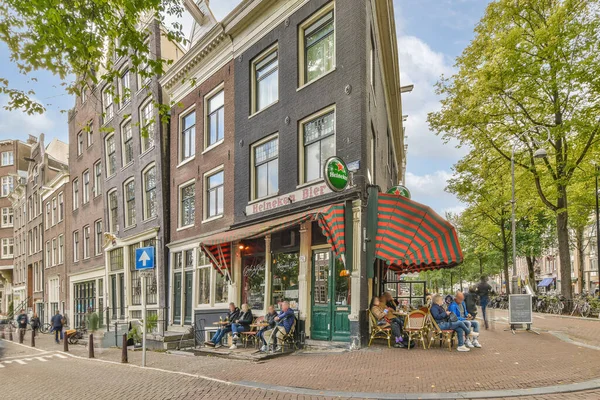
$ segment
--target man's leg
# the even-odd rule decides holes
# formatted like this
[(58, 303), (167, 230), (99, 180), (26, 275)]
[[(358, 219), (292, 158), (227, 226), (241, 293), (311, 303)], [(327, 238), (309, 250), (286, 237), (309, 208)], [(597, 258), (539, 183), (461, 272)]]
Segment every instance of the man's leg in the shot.
[[(275, 335), (276, 339), (275, 344), (277, 344), (277, 341), (283, 342), (283, 339), (286, 333), (285, 329), (286, 328), (282, 326), (278, 326), (277, 328), (276, 326), (276, 333)], [(276, 347), (278, 348), (281, 346), (279, 345)]]
[(215, 344), (219, 344), (223, 335), (223, 328), (219, 328), (211, 340), (211, 342)]
[(486, 312), (486, 310), (488, 303), (489, 299), (487, 296), (483, 296), (480, 300), (480, 304), (482, 309), (482, 314), (486, 330), (487, 329), (489, 328)]
[(232, 334), (234, 335), (238, 335), (238, 328), (241, 326), (235, 323), (234, 322), (231, 326)]
[(479, 333), (479, 322), (474, 320), (470, 320), (470, 327), (474, 329), (472, 330), (477, 333)]

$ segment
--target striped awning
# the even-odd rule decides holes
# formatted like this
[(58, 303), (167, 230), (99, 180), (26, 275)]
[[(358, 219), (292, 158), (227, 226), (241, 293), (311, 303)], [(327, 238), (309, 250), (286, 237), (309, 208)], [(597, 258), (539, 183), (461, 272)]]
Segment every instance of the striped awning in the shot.
[(232, 254), (232, 242), (247, 239), (255, 239), (276, 232), (284, 230), (308, 221), (317, 221), (337, 257), (342, 256), (345, 252), (344, 217), (344, 204), (334, 204), (299, 213), (293, 214), (276, 219), (245, 227), (226, 231), (201, 239), (200, 246), (203, 251), (209, 258), (213, 266), (221, 273), (226, 274), (230, 273)]
[(461, 263), (463, 258), (456, 231), (453, 225), (441, 217), (429, 207), (411, 200), (405, 197), (391, 194), (379, 194), (377, 206), (378, 217), (375, 250), (375, 257), (382, 260), (388, 264), (390, 269), (403, 274), (445, 268), (453, 267)]

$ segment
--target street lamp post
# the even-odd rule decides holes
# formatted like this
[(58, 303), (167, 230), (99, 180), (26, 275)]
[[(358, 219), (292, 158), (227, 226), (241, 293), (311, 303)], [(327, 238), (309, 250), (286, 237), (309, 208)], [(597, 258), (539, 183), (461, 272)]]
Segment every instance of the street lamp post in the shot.
[[(507, 282), (507, 288), (515, 281), (516, 271), (516, 220), (515, 216), (516, 212), (515, 178), (515, 158), (516, 148), (519, 143), (516, 140), (512, 147), (511, 158), (511, 172), (512, 194), (511, 202), (512, 206), (511, 224), (512, 232), (512, 255), (513, 275), (511, 278), (511, 283)], [(534, 126), (518, 135), (518, 137), (522, 137), (527, 133), (535, 129), (541, 129), (547, 132), (547, 141), (550, 142), (550, 133), (549, 129), (543, 126)], [(542, 148), (538, 148), (533, 155), (534, 158), (547, 158), (547, 151)], [(514, 286), (510, 288), (514, 294)]]
[(600, 288), (600, 216), (599, 195), (600, 197), (599, 188), (599, 183), (598, 183), (600, 171), (600, 166), (596, 164), (595, 170), (596, 168), (596, 176), (595, 185), (596, 193), (595, 191), (596, 209), (596, 236), (597, 244), (596, 255), (597, 259), (598, 279), (598, 288)]

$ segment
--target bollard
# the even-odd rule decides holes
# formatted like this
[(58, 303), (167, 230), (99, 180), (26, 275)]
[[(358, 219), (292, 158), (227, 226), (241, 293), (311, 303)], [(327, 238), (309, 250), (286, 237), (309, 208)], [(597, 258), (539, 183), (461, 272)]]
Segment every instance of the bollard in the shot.
[(5, 330), (3, 327), (1, 334), (1, 339), (5, 339)]
[(128, 363), (127, 344), (127, 334), (123, 334), (122, 341), (122, 356), (121, 363)]
[(93, 334), (89, 334), (88, 349), (89, 351), (88, 358), (95, 358), (94, 355), (94, 347)]
[(13, 337), (12, 328), (9, 327), (9, 340), (12, 341), (13, 341)]
[(32, 330), (31, 337), (31, 347), (35, 347), (35, 330)]
[(69, 350), (67, 334), (65, 332), (63, 335), (63, 341), (64, 347), (63, 351), (66, 352), (70, 351)]
[(19, 344), (23, 344), (24, 339), (24, 335), (25, 331), (24, 329), (18, 328), (19, 330), (18, 336), (19, 338)]

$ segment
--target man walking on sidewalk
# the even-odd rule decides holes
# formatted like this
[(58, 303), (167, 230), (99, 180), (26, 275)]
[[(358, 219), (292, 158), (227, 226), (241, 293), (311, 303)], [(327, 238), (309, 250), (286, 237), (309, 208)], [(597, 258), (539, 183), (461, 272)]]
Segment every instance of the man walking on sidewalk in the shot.
[(24, 310), (22, 308), (16, 320), (19, 331), (19, 342), (22, 343), (24, 339), (25, 334), (27, 327), (28, 321), (28, 317)]
[(63, 338), (63, 332), (62, 334), (63, 325), (63, 321), (64, 321), (63, 317), (58, 310), (57, 310), (55, 315), (53, 316), (51, 320), (52, 330), (54, 331), (55, 335), (55, 341), (58, 345), (59, 341), (59, 332), (60, 334), (60, 340), (64, 339)]
[(479, 296), (480, 300), (480, 305), (482, 309), (482, 315), (486, 329), (489, 329), (488, 318), (487, 320), (486, 310), (489, 300), (489, 294), (492, 290), (492, 288), (487, 282), (487, 276), (482, 276), (480, 281), (476, 288), (476, 291)]

